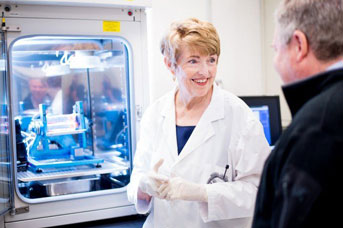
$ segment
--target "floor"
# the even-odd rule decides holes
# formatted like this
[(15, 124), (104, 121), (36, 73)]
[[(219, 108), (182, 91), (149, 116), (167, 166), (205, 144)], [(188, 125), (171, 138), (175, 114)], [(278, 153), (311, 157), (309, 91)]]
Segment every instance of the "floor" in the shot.
[(146, 218), (145, 216), (141, 215), (133, 215), (135, 216), (130, 216), (118, 218), (102, 220), (83, 223), (74, 224), (72, 225), (58, 226), (58, 228), (111, 228), (109, 227), (114, 228), (112, 227), (119, 228), (141, 228)]

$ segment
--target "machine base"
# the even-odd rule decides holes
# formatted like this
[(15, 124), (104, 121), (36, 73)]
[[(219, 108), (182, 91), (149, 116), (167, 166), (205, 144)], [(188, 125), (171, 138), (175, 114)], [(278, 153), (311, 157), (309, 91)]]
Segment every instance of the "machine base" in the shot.
[(40, 218), (9, 222), (5, 222), (5, 228), (16, 228), (39, 227), (50, 227), (63, 225), (79, 223), (112, 218), (125, 216), (137, 214), (134, 205), (130, 205), (126, 206), (118, 207), (85, 212), (79, 213), (75, 213), (57, 216)]

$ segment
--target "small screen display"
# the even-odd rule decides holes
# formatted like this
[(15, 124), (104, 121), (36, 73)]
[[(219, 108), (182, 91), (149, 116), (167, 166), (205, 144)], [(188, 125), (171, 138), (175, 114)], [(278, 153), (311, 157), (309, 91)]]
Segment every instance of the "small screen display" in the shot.
[(251, 109), (258, 119), (259, 119), (263, 126), (265, 136), (267, 140), (270, 145), (272, 144), (271, 141), (271, 135), (270, 122), (270, 118), (269, 109), (267, 105), (263, 105), (265, 106), (251, 107)]
[(241, 96), (240, 98), (247, 104), (263, 125), (265, 136), (270, 145), (274, 146), (276, 142), (279, 138), (282, 132), (281, 119), (280, 111), (279, 96)]

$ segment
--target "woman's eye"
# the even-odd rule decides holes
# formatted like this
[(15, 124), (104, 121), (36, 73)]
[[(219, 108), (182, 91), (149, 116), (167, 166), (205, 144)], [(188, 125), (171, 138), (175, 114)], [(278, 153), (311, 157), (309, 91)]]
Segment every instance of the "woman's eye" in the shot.
[(216, 59), (214, 58), (210, 58), (210, 63), (215, 63), (216, 61)]
[(194, 59), (192, 59), (188, 61), (189, 63), (194, 64), (198, 62)]

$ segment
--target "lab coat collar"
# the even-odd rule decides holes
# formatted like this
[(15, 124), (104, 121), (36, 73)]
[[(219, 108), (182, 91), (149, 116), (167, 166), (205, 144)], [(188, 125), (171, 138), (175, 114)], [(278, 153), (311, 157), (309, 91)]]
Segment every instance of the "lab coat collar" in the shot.
[(161, 112), (162, 116), (164, 116), (163, 131), (166, 135), (166, 139), (168, 143), (169, 150), (176, 162), (177, 163), (183, 159), (195, 150), (200, 146), (207, 140), (215, 134), (212, 122), (224, 118), (224, 97), (220, 88), (214, 84), (213, 89), (212, 97), (209, 105), (203, 114), (189, 139), (178, 157), (177, 150), (176, 128), (175, 113), (175, 102), (174, 100), (177, 87), (173, 92), (168, 95), (169, 96), (165, 105)]
[(176, 88), (175, 86), (174, 91), (169, 92), (166, 96), (167, 96), (166, 102), (162, 108), (161, 111), (161, 115), (162, 115), (164, 119), (162, 124), (163, 132), (163, 136), (158, 136), (161, 137), (165, 137), (165, 139), (167, 143), (166, 147), (166, 151), (168, 151), (174, 162), (176, 160), (178, 156), (177, 149), (176, 128), (175, 115), (175, 107), (174, 102), (175, 94), (177, 90), (177, 86)]
[[(214, 83), (213, 87), (213, 91), (211, 101), (209, 105), (204, 114), (207, 112), (210, 112), (209, 117), (211, 121), (216, 121), (214, 120), (222, 119), (224, 116), (224, 100), (221, 89)], [(173, 119), (175, 124), (175, 94), (178, 90), (178, 86), (175, 86), (173, 91), (169, 92), (167, 101), (163, 108), (161, 110), (161, 115), (168, 118)], [(215, 107), (210, 107), (213, 106)]]

